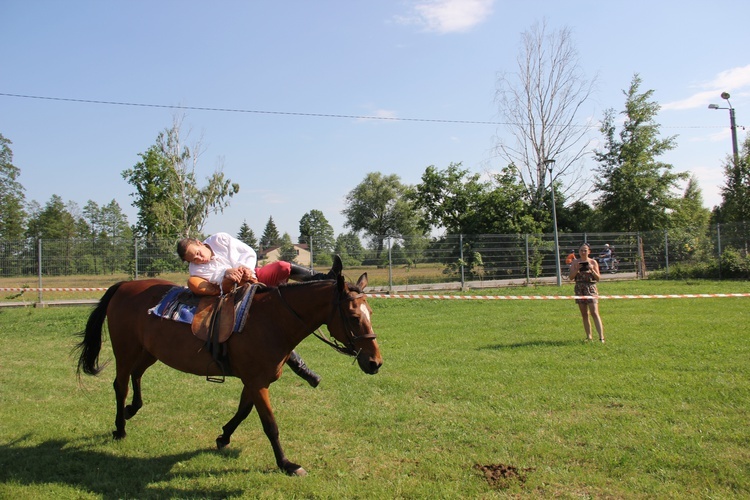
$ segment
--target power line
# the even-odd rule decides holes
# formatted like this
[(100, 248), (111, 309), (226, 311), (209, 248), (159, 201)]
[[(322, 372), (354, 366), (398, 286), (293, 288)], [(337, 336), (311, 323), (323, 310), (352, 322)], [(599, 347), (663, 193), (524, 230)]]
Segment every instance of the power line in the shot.
[(500, 122), (457, 120), (411, 118), (386, 117), (380, 116), (348, 115), (337, 114), (292, 112), (261, 110), (253, 110), (230, 108), (204, 107), (175, 105), (138, 103), (84, 99), (26, 95), (6, 93), (0, 93), (1, 96), (29, 99), (45, 100), (92, 104), (98, 104), (137, 107), (174, 109), (187, 110), (221, 112), (278, 115), (336, 118), (367, 120), (402, 121), (447, 123), (493, 125), (508, 125)]
[[(516, 126), (520, 124), (515, 123), (484, 121), (416, 118), (409, 118), (374, 116), (321, 113), (290, 112), (266, 110), (254, 110), (231, 108), (208, 107), (139, 103), (71, 98), (17, 94), (0, 92), (0, 96), (18, 98), (90, 104), (136, 107), (218, 112), (294, 116), (331, 118), (368, 120), (439, 123), (488, 125)], [(674, 129), (708, 129), (725, 128), (720, 126), (663, 126), (663, 128)], [(575, 127), (590, 128), (598, 127), (600, 125), (570, 125)]]

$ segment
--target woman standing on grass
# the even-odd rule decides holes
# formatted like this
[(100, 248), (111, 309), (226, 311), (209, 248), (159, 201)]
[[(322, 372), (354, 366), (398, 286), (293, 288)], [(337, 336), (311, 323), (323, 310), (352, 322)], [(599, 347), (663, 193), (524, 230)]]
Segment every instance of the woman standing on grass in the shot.
[(583, 243), (579, 249), (579, 258), (573, 260), (570, 265), (569, 279), (575, 281), (575, 295), (579, 297), (593, 297), (590, 299), (574, 299), (579, 307), (581, 313), (587, 340), (592, 340), (592, 336), (591, 327), (589, 319), (589, 313), (593, 320), (601, 342), (605, 342), (603, 327), (598, 308), (598, 292), (596, 283), (600, 280), (600, 275), (598, 263), (595, 259), (588, 258), (591, 250), (588, 243)]

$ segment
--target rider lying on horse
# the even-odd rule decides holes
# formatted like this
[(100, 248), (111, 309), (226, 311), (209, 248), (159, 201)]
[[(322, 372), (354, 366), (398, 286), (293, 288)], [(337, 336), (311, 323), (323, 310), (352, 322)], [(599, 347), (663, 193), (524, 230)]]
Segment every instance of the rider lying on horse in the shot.
[[(182, 260), (189, 263), (189, 271), (188, 288), (197, 295), (217, 295), (231, 291), (235, 285), (241, 286), (247, 283), (261, 283), (267, 286), (274, 287), (289, 280), (304, 281), (326, 279), (327, 275), (320, 273), (315, 274), (307, 268), (284, 261), (278, 261), (256, 268), (257, 258), (256, 252), (243, 242), (226, 233), (219, 232), (202, 241), (192, 238), (184, 238), (177, 243), (177, 253)], [(293, 350), (287, 363), (293, 371), (308, 382), (311, 386), (316, 387), (320, 381), (320, 377), (308, 368), (303, 359)]]

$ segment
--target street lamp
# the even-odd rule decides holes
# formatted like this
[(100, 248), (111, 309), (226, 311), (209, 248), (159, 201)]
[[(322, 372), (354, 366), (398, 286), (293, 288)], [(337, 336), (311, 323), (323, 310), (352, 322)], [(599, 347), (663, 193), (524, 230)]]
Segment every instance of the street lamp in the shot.
[(734, 161), (735, 165), (739, 165), (739, 158), (737, 137), (735, 115), (735, 111), (731, 104), (729, 100), (730, 96), (729, 92), (721, 92), (721, 98), (726, 100), (729, 107), (721, 107), (717, 104), (709, 104), (708, 107), (710, 109), (728, 109), (730, 116), (730, 123), (732, 136), (733, 146), (733, 151)]
[(550, 175), (550, 181), (552, 200), (553, 225), (554, 229), (554, 246), (556, 270), (557, 286), (561, 286), (562, 283), (561, 272), (559, 245), (557, 220), (556, 213), (556, 208), (554, 187), (552, 175), (552, 168), (555, 161), (554, 159), (544, 160), (544, 164)]

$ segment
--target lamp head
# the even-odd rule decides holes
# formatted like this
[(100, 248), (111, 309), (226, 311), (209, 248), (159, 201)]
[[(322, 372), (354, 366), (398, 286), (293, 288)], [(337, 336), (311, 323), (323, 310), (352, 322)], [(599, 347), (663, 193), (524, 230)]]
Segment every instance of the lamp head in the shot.
[(730, 94), (727, 92), (722, 92), (721, 94), (721, 98), (727, 100), (730, 98)]
[(710, 109), (719, 109), (719, 105), (715, 104), (709, 104), (708, 107)]

